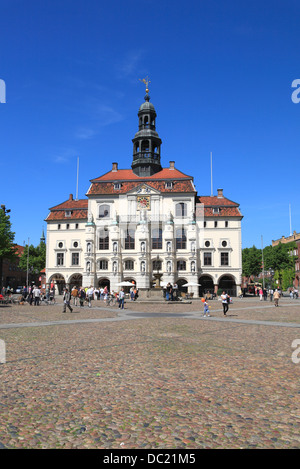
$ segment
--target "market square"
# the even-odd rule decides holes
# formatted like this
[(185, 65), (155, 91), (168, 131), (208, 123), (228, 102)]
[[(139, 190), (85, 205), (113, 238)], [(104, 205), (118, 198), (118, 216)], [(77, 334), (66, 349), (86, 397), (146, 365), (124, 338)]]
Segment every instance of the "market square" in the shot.
[(0, 365), (2, 395), (0, 441), (2, 448), (84, 449), (186, 449), (263, 448), (286, 449), (299, 447), (299, 393), (300, 365), (291, 359), (298, 354), (291, 344), (300, 337), (300, 307), (298, 300), (282, 297), (278, 308), (268, 302), (260, 302), (258, 298), (235, 299), (225, 319), (219, 301), (211, 300), (211, 318), (202, 318), (203, 307), (200, 301), (195, 300), (189, 304), (168, 303), (156, 305), (126, 301), (124, 310), (100, 306), (95, 300), (92, 307), (75, 308), (73, 313), (62, 314), (62, 303), (51, 306), (10, 305), (1, 306), (0, 338), (6, 342), (6, 362)]

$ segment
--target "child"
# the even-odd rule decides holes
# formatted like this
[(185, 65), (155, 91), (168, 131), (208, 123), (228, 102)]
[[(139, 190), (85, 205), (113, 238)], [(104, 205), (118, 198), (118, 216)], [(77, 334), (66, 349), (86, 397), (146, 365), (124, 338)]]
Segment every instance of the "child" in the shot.
[(206, 303), (206, 299), (203, 304), (204, 306), (204, 312), (203, 317), (206, 317), (206, 314), (209, 318), (210, 316), (209, 311), (209, 307), (207, 301)]

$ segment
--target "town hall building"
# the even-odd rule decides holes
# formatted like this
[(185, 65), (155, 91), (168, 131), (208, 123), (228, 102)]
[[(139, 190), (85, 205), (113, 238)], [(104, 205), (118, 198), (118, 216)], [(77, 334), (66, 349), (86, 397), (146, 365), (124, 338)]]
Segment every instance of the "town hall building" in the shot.
[(193, 177), (176, 168), (174, 161), (169, 161), (169, 167), (162, 167), (161, 140), (156, 129), (156, 112), (146, 88), (145, 100), (138, 110), (138, 130), (133, 139), (133, 151), (131, 168), (120, 169), (117, 162), (113, 162), (110, 171), (91, 180), (85, 199), (75, 200), (71, 194), (67, 200), (51, 208), (47, 218), (47, 245), (46, 274), (47, 284), (54, 283), (58, 293), (66, 286), (100, 287), (107, 285), (110, 291), (120, 291), (120, 283), (125, 281), (135, 283), (141, 297), (149, 298), (163, 286), (169, 283), (178, 285), (179, 291), (187, 291), (197, 297), (201, 296), (206, 292), (215, 293), (222, 288), (234, 296), (240, 289), (242, 278), (241, 213), (238, 204), (225, 197), (221, 188), (215, 196), (200, 196), (196, 191)]

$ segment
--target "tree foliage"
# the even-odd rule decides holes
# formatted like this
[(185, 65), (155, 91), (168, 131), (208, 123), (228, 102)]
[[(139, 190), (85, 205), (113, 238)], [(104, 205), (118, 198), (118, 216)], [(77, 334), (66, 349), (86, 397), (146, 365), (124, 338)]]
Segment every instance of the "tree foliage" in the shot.
[(242, 252), (242, 271), (244, 276), (249, 277), (252, 275), (257, 276), (261, 271), (262, 257), (262, 253), (260, 249), (258, 249), (254, 246), (250, 248), (244, 248)]
[(275, 246), (267, 246), (262, 250), (255, 247), (242, 249), (242, 267), (244, 276), (249, 277), (252, 275), (255, 277), (259, 275), (264, 267), (264, 270), (272, 270), (274, 273), (274, 279), (279, 281), (283, 288), (285, 289), (292, 285), (293, 280), (295, 277), (295, 260), (296, 256), (293, 255), (293, 250), (297, 247), (295, 242), (283, 244), (281, 243)]
[(20, 258), (19, 266), (20, 266), (22, 270), (27, 270), (27, 258), (28, 260), (28, 268), (29, 272), (38, 274), (41, 270), (45, 268), (46, 258), (46, 246), (44, 242), (42, 242), (37, 246), (29, 245), (29, 256), (28, 253), (28, 245), (25, 246), (24, 251)]
[(11, 224), (9, 215), (1, 208), (0, 211), (0, 258), (1, 260), (5, 259), (14, 260), (16, 256), (16, 246), (14, 245), (14, 241), (15, 233), (11, 231)]

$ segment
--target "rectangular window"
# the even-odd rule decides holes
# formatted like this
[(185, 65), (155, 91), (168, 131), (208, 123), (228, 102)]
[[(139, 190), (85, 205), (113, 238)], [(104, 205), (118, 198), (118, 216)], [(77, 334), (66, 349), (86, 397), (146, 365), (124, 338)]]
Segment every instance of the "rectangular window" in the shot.
[(207, 266), (211, 266), (212, 264), (212, 254), (209, 252), (205, 252), (204, 255), (204, 265)]
[(63, 266), (64, 262), (64, 253), (57, 253), (57, 266)]
[(125, 245), (125, 249), (135, 249), (135, 235), (134, 230), (127, 230), (126, 232)]
[(214, 223), (214, 227), (216, 228), (218, 226), (218, 222), (216, 220)]
[(222, 252), (221, 255), (221, 266), (228, 266), (229, 264), (229, 254), (226, 252)]
[(79, 265), (79, 253), (72, 253), (72, 265)]
[(101, 230), (99, 238), (99, 250), (108, 250), (109, 248), (109, 234), (108, 230), (104, 229), (105, 230)]
[(225, 221), (225, 226), (227, 229), (228, 225), (228, 221)]
[(100, 260), (99, 263), (99, 270), (108, 270), (108, 261), (106, 260)]
[(152, 229), (152, 249), (162, 249), (162, 229), (160, 228), (154, 228), (156, 229)]
[(176, 232), (176, 249), (186, 249), (186, 234), (185, 229), (181, 228), (183, 229), (177, 229)]

